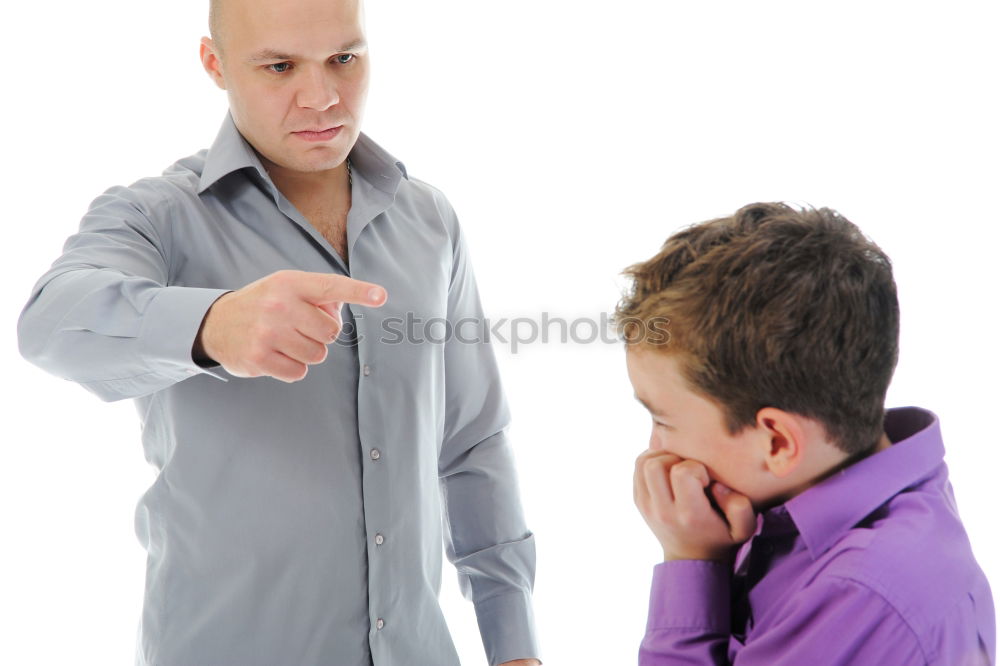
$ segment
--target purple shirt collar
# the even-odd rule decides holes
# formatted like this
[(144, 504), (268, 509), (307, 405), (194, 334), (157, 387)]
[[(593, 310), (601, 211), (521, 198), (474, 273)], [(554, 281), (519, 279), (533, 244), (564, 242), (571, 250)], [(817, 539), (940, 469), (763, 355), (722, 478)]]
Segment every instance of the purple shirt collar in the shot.
[(850, 529), (902, 490), (918, 483), (933, 475), (943, 463), (944, 449), (938, 417), (929, 410), (916, 407), (903, 407), (886, 410), (884, 428), (892, 446), (853, 464), (801, 493), (784, 504), (765, 512), (763, 523), (785, 523), (788, 515), (803, 539), (813, 560), (820, 557)]

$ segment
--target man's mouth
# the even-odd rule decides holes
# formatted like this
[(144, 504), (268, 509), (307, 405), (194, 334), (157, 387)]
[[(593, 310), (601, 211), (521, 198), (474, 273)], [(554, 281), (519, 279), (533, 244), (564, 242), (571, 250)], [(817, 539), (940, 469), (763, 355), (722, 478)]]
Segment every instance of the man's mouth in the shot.
[(293, 134), (303, 139), (310, 141), (323, 141), (331, 139), (341, 132), (343, 125), (333, 127), (325, 128), (318, 128), (302, 130), (293, 132)]
[(317, 126), (296, 131), (297, 132), (321, 132), (340, 127), (340, 125), (335, 126)]

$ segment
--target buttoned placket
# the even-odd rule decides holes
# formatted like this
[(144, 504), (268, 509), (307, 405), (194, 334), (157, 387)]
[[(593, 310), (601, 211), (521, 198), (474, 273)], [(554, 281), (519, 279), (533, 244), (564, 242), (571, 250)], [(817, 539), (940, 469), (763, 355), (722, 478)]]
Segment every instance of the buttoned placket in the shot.
[[(384, 534), (380, 532), (376, 532), (373, 539), (376, 546), (381, 546), (385, 543), (385, 538)], [(381, 459), (381, 451), (377, 448), (373, 448), (370, 452), (369, 457), (373, 462)], [(362, 366), (362, 374), (365, 378), (371, 376), (372, 372), (371, 366), (365, 362)], [(378, 622), (382, 622), (382, 620), (378, 620)]]
[[(365, 527), (369, 540), (374, 546), (367, 549), (368, 567), (369, 611), (376, 634), (383, 631), (387, 622), (385, 607), (380, 607), (387, 595), (391, 579), (391, 561), (385, 548), (387, 537), (383, 531), (388, 519), (390, 496), (388, 465), (393, 461), (384, 447), (389, 443), (377, 441), (371, 434), (380, 432), (381, 415), (362, 413), (359, 406), (358, 421), (361, 445), (368, 448), (368, 459), (362, 470), (362, 498)], [(355, 178), (352, 187), (352, 203), (348, 214), (347, 235), (348, 257), (355, 256), (354, 245), (363, 242), (364, 229), (392, 204), (394, 196), (374, 187), (362, 178)], [(375, 390), (377, 378), (377, 358), (379, 339), (376, 330), (365, 330), (376, 325), (373, 320), (359, 316), (356, 321), (358, 361), (360, 365), (359, 392), (359, 405), (372, 403), (360, 399), (361, 395)], [(353, 277), (366, 281), (363, 269), (355, 264)], [(384, 174), (379, 174), (379, 178), (389, 178)], [(373, 644), (373, 652), (378, 648)]]
[[(363, 501), (366, 530), (370, 533), (370, 538), (375, 547), (368, 549), (369, 573), (369, 599), (371, 616), (375, 618), (374, 625), (376, 632), (381, 632), (385, 626), (386, 622), (378, 606), (379, 596), (373, 592), (381, 587), (376, 582), (387, 565), (380, 556), (386, 537), (380, 530), (371, 535), (371, 526), (380, 522), (372, 516), (374, 502)], [(385, 486), (386, 472), (384, 468), (387, 462), (381, 449), (377, 446), (371, 446), (368, 453), (368, 464), (363, 471), (363, 499), (367, 500), (371, 487)], [(364, 349), (360, 340), (365, 339), (360, 333), (361, 323), (358, 322), (358, 350), (361, 367), (361, 379), (358, 390), (366, 392), (374, 390), (370, 385), (374, 379), (371, 365), (363, 360), (368, 348), (375, 348), (375, 342), (369, 343)], [(361, 433), (362, 429), (359, 427), (359, 433), (362, 437), (362, 444), (366, 444)], [(359, 412), (359, 426), (362, 417)]]
[[(272, 184), (272, 192), (280, 210), (288, 217), (307, 230), (324, 248), (328, 257), (343, 270), (344, 274), (350, 277), (350, 270), (345, 258), (333, 249), (329, 244), (301, 214)], [(369, 451), (369, 461), (373, 467), (364, 468), (362, 472), (363, 497), (362, 502), (366, 531), (370, 531), (370, 527), (374, 522), (371, 515), (371, 503), (367, 501), (369, 493), (369, 485), (385, 485), (386, 472), (375, 468), (385, 466), (382, 450), (376, 446), (372, 446)], [(385, 567), (384, 563), (373, 561), (372, 549), (368, 548), (368, 579), (370, 614), (377, 615), (377, 609), (372, 607), (373, 591), (380, 587), (375, 581), (378, 577), (378, 573)], [(361, 322), (355, 320), (355, 333), (362, 378), (369, 378), (372, 374), (371, 364), (362, 361), (362, 355), (368, 351), (362, 349)], [(352, 206), (349, 212), (348, 230), (352, 227), (350, 219), (358, 216), (360, 207), (355, 205), (361, 201), (357, 198), (360, 181), (352, 184)], [(385, 535), (377, 531), (372, 539), (376, 546), (376, 555), (385, 541)], [(374, 625), (377, 631), (381, 631), (385, 625), (385, 619), (380, 616), (375, 619)], [(368, 380), (359, 384), (359, 391), (367, 389)], [(361, 425), (362, 416), (359, 412), (359, 439), (363, 429)], [(348, 246), (354, 246), (349, 237)]]
[[(367, 441), (365, 436), (370, 430), (364, 426), (364, 416), (358, 412), (359, 438), (363, 447), (368, 446), (368, 464), (362, 467), (362, 507), (366, 531), (376, 548), (368, 548), (368, 569), (369, 613), (376, 631), (381, 631), (386, 624), (377, 607), (379, 596), (377, 591), (381, 588), (380, 579), (385, 577), (382, 573), (388, 565), (377, 557), (385, 541), (385, 535), (380, 532), (371, 535), (371, 525), (382, 523), (383, 517), (372, 516), (374, 503), (368, 499), (381, 486), (384, 495), (386, 477), (384, 453), (377, 442)], [(272, 184), (272, 193), (280, 211), (304, 229), (320, 243), (329, 259), (349, 277), (351, 276), (347, 262), (314, 228), (301, 214)], [(354, 319), (355, 342), (363, 381), (359, 381), (358, 390), (367, 392), (375, 389), (368, 387), (372, 373), (372, 366), (364, 360), (374, 346), (363, 334), (363, 316)], [(348, 228), (352, 228), (351, 219), (364, 214), (370, 214), (370, 210), (360, 211), (358, 193), (360, 178), (353, 185), (352, 206), (349, 212)], [(353, 245), (348, 238), (349, 247)]]
[[(369, 611), (376, 631), (380, 632), (387, 623), (378, 606), (389, 578), (389, 562), (382, 557), (386, 536), (381, 530), (372, 533), (373, 525), (385, 524), (387, 516), (382, 514), (387, 510), (388, 482), (386, 455), (381, 442), (372, 441), (370, 433), (378, 430), (368, 426), (379, 423), (376, 415), (369, 419), (358, 410), (358, 431), (362, 449), (368, 448), (368, 463), (362, 466), (362, 508), (366, 530), (375, 548), (368, 548), (368, 573)], [(352, 182), (352, 204), (348, 213), (347, 234), (348, 260), (353, 253), (353, 247), (363, 232), (364, 227), (391, 205), (394, 197), (372, 187), (361, 176)], [(330, 259), (349, 277), (353, 277), (347, 262), (276, 188), (272, 183), (268, 185), (280, 211), (305, 230), (318, 242)], [(369, 338), (363, 332), (365, 317), (355, 317), (356, 347), (360, 366), (359, 393), (372, 391), (370, 384), (374, 381), (372, 364), (368, 362), (377, 346), (376, 337)], [(382, 502), (373, 501), (372, 494), (378, 495)], [(378, 174), (383, 179), (389, 178), (384, 174)]]

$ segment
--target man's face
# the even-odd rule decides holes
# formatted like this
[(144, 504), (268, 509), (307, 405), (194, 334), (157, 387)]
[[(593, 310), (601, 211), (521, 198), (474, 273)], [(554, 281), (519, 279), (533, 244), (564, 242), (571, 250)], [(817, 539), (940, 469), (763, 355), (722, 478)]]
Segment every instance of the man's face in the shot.
[(706, 467), (709, 477), (750, 498), (755, 504), (769, 494), (771, 490), (761, 484), (766, 483), (765, 467), (755, 438), (759, 441), (760, 434), (750, 427), (735, 435), (730, 435), (725, 426), (722, 410), (713, 402), (689, 389), (681, 374), (678, 361), (674, 355), (637, 348), (628, 347), (626, 357), (629, 377), (637, 398), (649, 409), (653, 422), (648, 448), (667, 451), (682, 458), (700, 462)]
[[(203, 46), (203, 61), (219, 85), (227, 90), (232, 115), (239, 131), (266, 160), (292, 171), (311, 172), (333, 169), (344, 161), (359, 135), (368, 86), (369, 66), (360, 0), (223, 0), (220, 10), (222, 30), (211, 50), (222, 58), (218, 72), (213, 71), (212, 58)], [(302, 130), (339, 128), (314, 141)]]

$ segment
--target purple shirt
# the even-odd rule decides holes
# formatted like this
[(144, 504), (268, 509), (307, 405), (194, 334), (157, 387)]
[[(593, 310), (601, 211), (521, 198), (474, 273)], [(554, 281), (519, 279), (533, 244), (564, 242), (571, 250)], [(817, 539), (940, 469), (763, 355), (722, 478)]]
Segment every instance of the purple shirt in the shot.
[(892, 446), (854, 464), (781, 505), (759, 514), (756, 535), (739, 549), (734, 570), (722, 563), (694, 560), (668, 561), (655, 566), (647, 627), (638, 658), (641, 666), (675, 664), (800, 665), (849, 664), (889, 666), (900, 664), (993, 665), (996, 657), (996, 623), (990, 587), (973, 555), (949, 484), (938, 418), (927, 410), (910, 407), (887, 410), (884, 425)]

